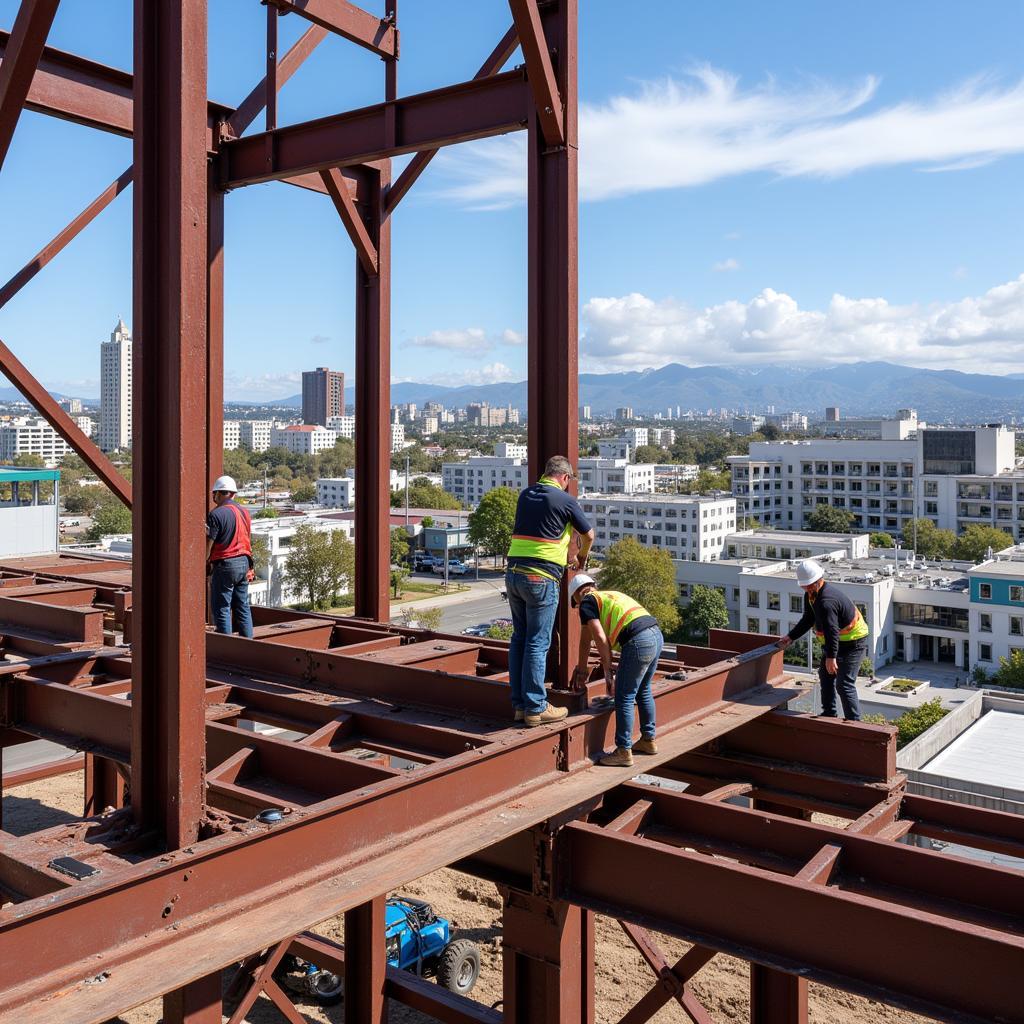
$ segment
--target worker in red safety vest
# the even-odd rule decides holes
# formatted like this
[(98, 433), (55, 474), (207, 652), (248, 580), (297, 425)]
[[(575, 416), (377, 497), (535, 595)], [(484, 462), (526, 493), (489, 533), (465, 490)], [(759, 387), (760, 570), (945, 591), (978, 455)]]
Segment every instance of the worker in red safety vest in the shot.
[(236, 632), (245, 637), (253, 637), (253, 627), (248, 595), (248, 584), (255, 578), (251, 539), (251, 519), (247, 510), (235, 502), (237, 486), (233, 478), (225, 475), (218, 478), (213, 487), (213, 499), (216, 507), (207, 515), (207, 557), (210, 580), (210, 602), (213, 621), (217, 632), (228, 634)]

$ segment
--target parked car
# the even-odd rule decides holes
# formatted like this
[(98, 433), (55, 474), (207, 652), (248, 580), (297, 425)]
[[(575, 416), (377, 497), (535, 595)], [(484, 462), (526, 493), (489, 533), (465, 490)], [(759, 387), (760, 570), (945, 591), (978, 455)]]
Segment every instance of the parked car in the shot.
[[(448, 576), (460, 576), (465, 575), (470, 572), (470, 568), (460, 561), (456, 560), (450, 560), (448, 564)], [(431, 570), (434, 575), (445, 576), (445, 568), (443, 560), (440, 560), (432, 566)]]
[(477, 637), (485, 636), (490, 628), (491, 624), (490, 622), (483, 622), (466, 628), (461, 632), (465, 635)]

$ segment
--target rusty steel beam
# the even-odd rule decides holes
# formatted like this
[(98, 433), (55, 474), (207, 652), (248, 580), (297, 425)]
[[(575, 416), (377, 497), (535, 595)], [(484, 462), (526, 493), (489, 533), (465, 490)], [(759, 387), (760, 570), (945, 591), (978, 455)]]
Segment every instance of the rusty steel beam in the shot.
[(336, 34), (367, 49), (383, 58), (397, 59), (399, 55), (399, 32), (390, 18), (378, 18), (346, 0), (268, 0), (268, 5), (273, 5), (283, 14), (294, 13), (325, 30)]
[[(565, 145), (552, 150), (547, 146), (538, 114), (531, 112), (528, 138), (528, 445), (531, 480), (539, 479), (549, 456), (564, 454), (575, 468), (578, 454), (578, 273), (577, 0), (563, 0), (546, 8), (541, 16), (546, 46), (559, 51), (558, 88), (565, 101)], [(579, 620), (568, 604), (564, 579), (548, 666), (557, 687), (569, 688), (578, 646)]]
[(375, 249), (377, 270), (371, 274), (362, 260), (356, 260), (355, 359), (356, 381), (356, 475), (361, 481), (360, 498), (356, 501), (355, 614), (386, 623), (390, 618), (390, 491), (389, 476), (391, 452), (390, 391), (391, 224), (383, 215), (383, 198), (390, 179), (390, 168), (384, 171), (367, 169), (369, 201), (366, 205), (369, 242)]
[(372, 277), (378, 273), (378, 253), (354, 201), (340, 172), (336, 167), (319, 173), (320, 177), (356, 250), (356, 254), (366, 274)]
[(0, 65), (0, 169), (2, 169), (22, 109), (29, 92), (36, 68), (44, 50), (46, 39), (57, 11), (59, 0), (21, 0), (13, 28), (5, 49), (3, 61)]
[(207, 12), (205, 0), (135, 0), (134, 201), (134, 297), (136, 333), (134, 428), (136, 499), (133, 511), (133, 597), (132, 808), (139, 822), (157, 827), (173, 850), (195, 840), (203, 815), (205, 627), (204, 623), (206, 478), (207, 446), (207, 240), (206, 55)]
[[(388, 191), (385, 202), (385, 216), (389, 216), (401, 200), (408, 192), (432, 160), (439, 150), (435, 148), (417, 152), (399, 175)], [(518, 46), (518, 36), (514, 25), (505, 34), (474, 76), (474, 79), (487, 78), (499, 73)]]
[(100, 480), (125, 504), (131, 507), (132, 489), (130, 485), (93, 441), (85, 435), (82, 431), (14, 354), (7, 345), (0, 341), (0, 370), (18, 390), (47, 420), (54, 428), (81, 456), (83, 460), (97, 475)]
[(224, 216), (225, 193), (219, 189), (214, 168), (210, 166), (207, 172), (206, 211), (207, 219), (206, 290), (206, 484), (207, 499), (212, 505), (212, 484), (223, 473), (224, 453)]
[(515, 26), (525, 59), (528, 77), (534, 98), (537, 116), (545, 142), (550, 147), (564, 146), (567, 142), (565, 128), (565, 112), (559, 83), (550, 56), (554, 52), (565, 58), (565, 52), (552, 45), (545, 35), (537, 0), (509, 0)]
[(348, 969), (344, 973), (344, 1024), (387, 1024), (387, 1010), (385, 992), (387, 960), (385, 932), (385, 896), (380, 896), (345, 912), (344, 925)]
[[(226, 188), (291, 177), (309, 172), (370, 162), (429, 148), (435, 148), (523, 129), (530, 115), (530, 95), (523, 73), (514, 71), (387, 102), (357, 110), (225, 142), (220, 146), (221, 180)], [(392, 142), (388, 137), (388, 124), (393, 118), (397, 135)]]
[(2, 773), (2, 788), (6, 790), (30, 783), (82, 770), (85, 765), (84, 755), (78, 754), (55, 761), (51, 761), (30, 767)]

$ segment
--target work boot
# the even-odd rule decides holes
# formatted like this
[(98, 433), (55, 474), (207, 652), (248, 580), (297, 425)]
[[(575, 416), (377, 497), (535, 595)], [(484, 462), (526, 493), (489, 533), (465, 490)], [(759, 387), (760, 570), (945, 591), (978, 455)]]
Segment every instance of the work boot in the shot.
[(602, 756), (598, 761), (598, 765), (613, 767), (628, 767), (633, 765), (633, 759), (631, 750), (627, 748), (617, 747), (612, 753)]
[(648, 755), (653, 755), (658, 753), (658, 748), (654, 738), (642, 738), (633, 745), (632, 750), (633, 753)]
[(518, 708), (514, 710), (514, 722), (522, 722), (524, 719), (524, 712), (522, 708)]
[(568, 714), (568, 709), (564, 707), (558, 707), (548, 704), (543, 712), (536, 714), (524, 714), (524, 720), (526, 727), (531, 728), (546, 724), (557, 722), (566, 718)]

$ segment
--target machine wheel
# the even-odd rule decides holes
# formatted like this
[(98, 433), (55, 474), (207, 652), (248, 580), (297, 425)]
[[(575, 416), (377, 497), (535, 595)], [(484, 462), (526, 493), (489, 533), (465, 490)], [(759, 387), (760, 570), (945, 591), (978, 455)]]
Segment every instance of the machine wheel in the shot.
[(479, 976), (480, 968), (480, 951), (476, 944), (468, 940), (456, 940), (448, 945), (439, 958), (437, 970), (437, 983), (453, 992), (462, 995), (467, 995), (473, 988)]
[(320, 970), (314, 974), (307, 976), (305, 984), (309, 994), (320, 1006), (334, 1006), (342, 1001), (344, 990), (344, 982), (342, 977), (328, 970)]

